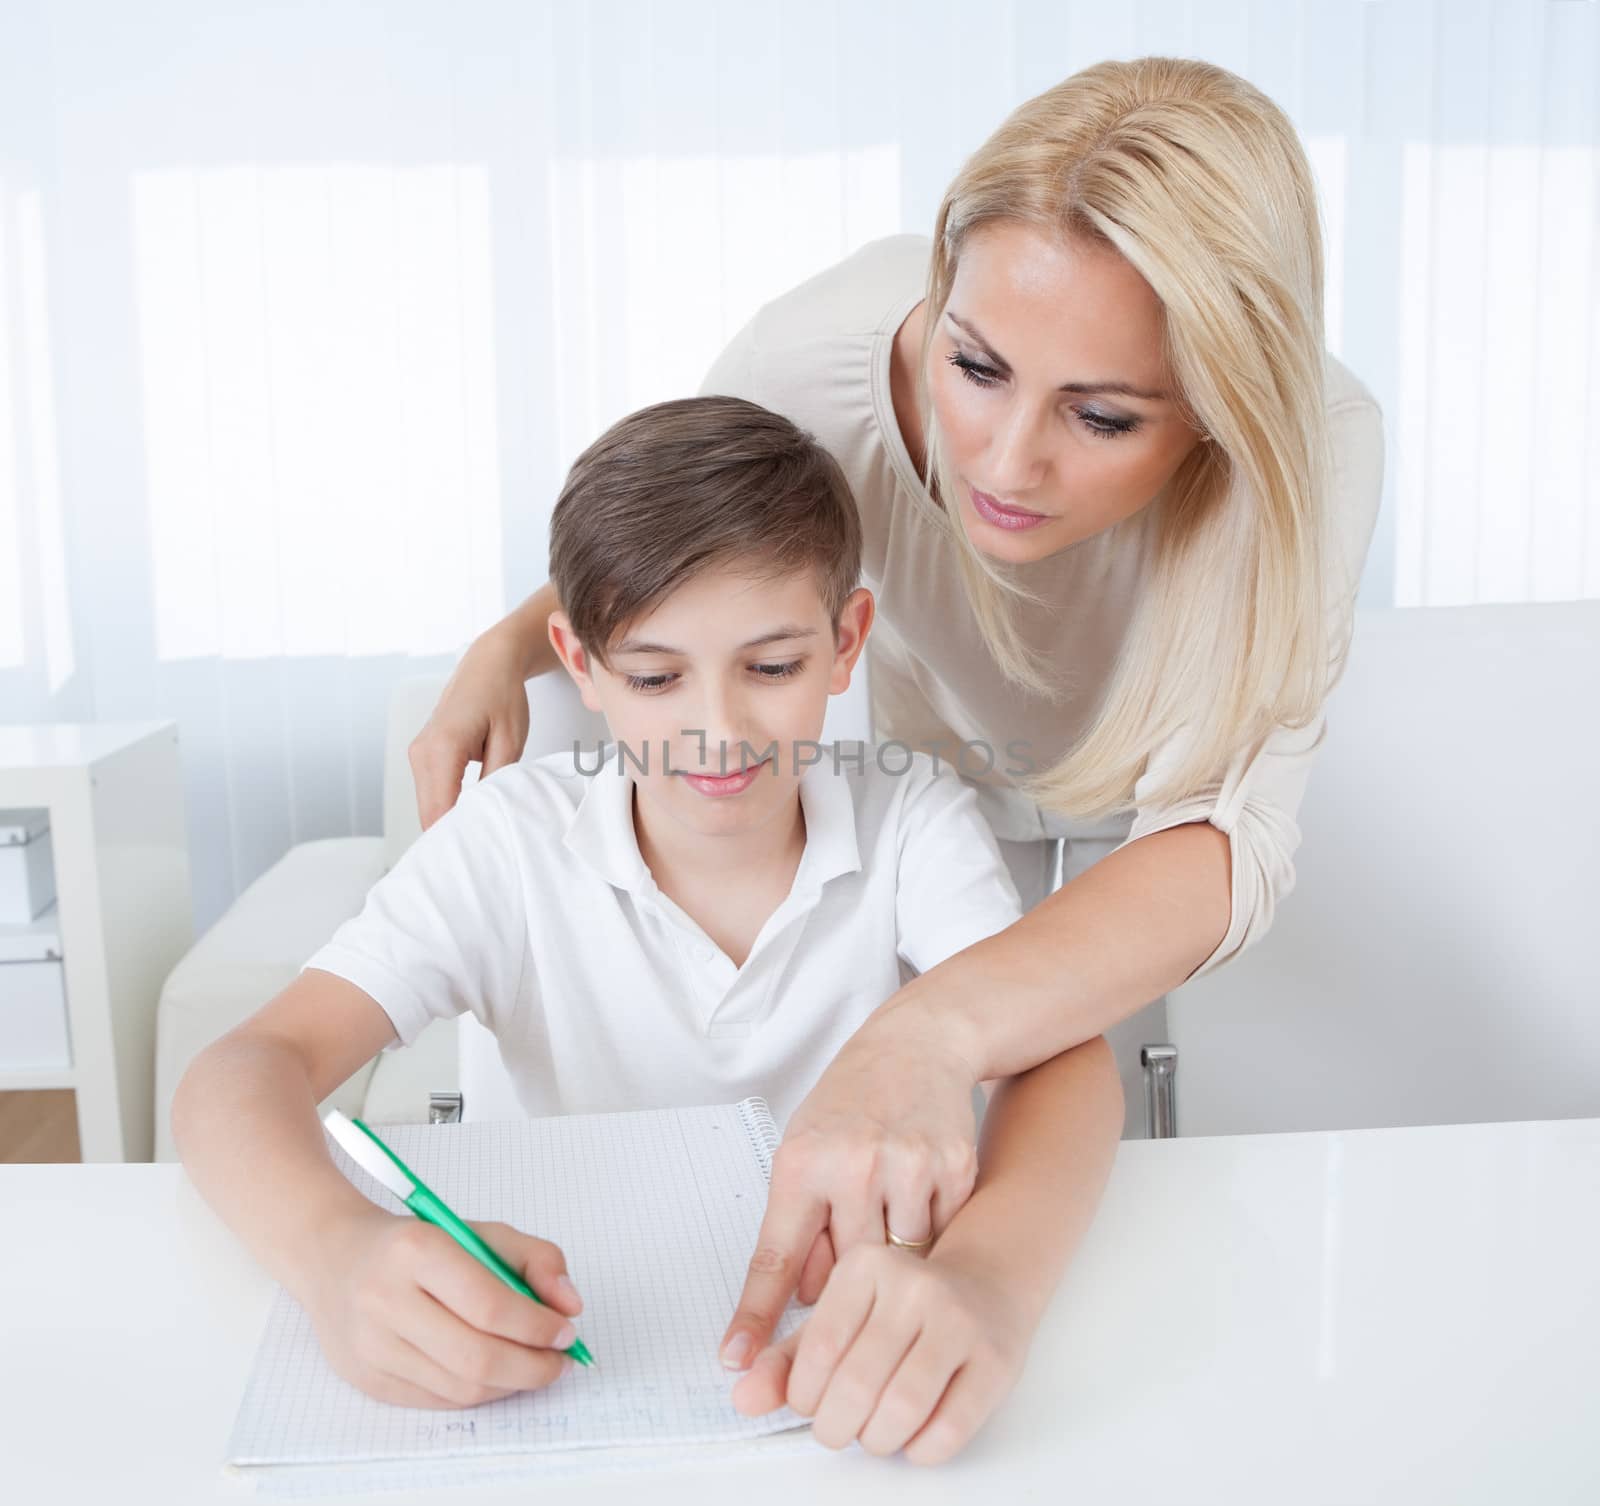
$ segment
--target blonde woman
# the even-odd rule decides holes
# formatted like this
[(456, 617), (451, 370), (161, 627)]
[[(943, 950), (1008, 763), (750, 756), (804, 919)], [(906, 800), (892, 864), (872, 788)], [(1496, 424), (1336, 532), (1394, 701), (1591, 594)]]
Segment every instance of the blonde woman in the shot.
[[(1028, 909), (1021, 922), (909, 982), (848, 1044), (788, 1124), (759, 1246), (727, 1341), (747, 1332), (759, 1351), (790, 1294), (812, 1301), (833, 1261), (855, 1244), (936, 1238), (973, 1189), (971, 1091), (1107, 1032), (1123, 1062), (1146, 1031), (1134, 1014), (1258, 940), (1292, 884), (1297, 810), (1341, 663), (1381, 488), (1381, 418), (1373, 399), (1324, 349), (1321, 245), (1313, 184), (1302, 147), (1280, 109), (1241, 78), (1202, 62), (1154, 58), (1095, 65), (1020, 106), (966, 163), (945, 195), (932, 236), (880, 240), (762, 308), (715, 363), (704, 389), (754, 399), (814, 433), (841, 463), (858, 500), (878, 615), (868, 649), (874, 737), (936, 751), (974, 783)], [(452, 803), (469, 759), (494, 769), (520, 756), (529, 731), (524, 679), (557, 668), (546, 621), (558, 604), (546, 586), (470, 648), (411, 753), (425, 825)], [(762, 1355), (780, 1401), (786, 1356)], [(977, 1425), (999, 1397), (981, 1396), (960, 1425)], [(1017, 1291), (1030, 1289), (1029, 1251), (1018, 1250)]]

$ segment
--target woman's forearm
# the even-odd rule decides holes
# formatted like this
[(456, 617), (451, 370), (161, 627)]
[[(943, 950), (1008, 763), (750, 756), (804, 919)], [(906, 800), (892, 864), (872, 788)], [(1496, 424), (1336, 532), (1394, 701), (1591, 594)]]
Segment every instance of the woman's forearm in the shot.
[(1125, 1119), (1122, 1089), (1110, 1048), (1098, 1037), (1001, 1083), (985, 1113), (975, 1189), (930, 1252), (929, 1260), (954, 1260), (992, 1274), (1032, 1331), (1097, 1209)]
[(976, 1081), (1016, 1075), (1098, 1035), (1182, 983), (1218, 947), (1232, 920), (1229, 837), (1208, 823), (1189, 823), (1146, 836), (1116, 850), (1047, 897), (1011, 927), (951, 957), (907, 984), (875, 1014), (876, 1026), (929, 1034), (960, 1054)]
[(522, 668), (522, 678), (528, 679), (559, 668), (559, 662), (548, 636), (548, 618), (560, 605), (553, 585), (548, 581), (488, 631), (501, 635), (511, 645), (516, 661)]

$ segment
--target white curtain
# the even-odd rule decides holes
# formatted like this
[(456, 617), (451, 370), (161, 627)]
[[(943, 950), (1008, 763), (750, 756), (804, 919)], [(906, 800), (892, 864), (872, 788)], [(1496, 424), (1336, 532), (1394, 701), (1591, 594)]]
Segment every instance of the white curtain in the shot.
[(1295, 119), (1319, 174), (1328, 236), (1330, 343), (1383, 403), (1390, 448), (1384, 508), (1363, 589), (1367, 602), (1419, 605), (1600, 595), (1599, 6), (1567, 0), (1202, 0), (826, 3), (810, 0), (246, 4), (243, 0), (9, 0), (0, 10), (0, 717), (7, 721), (177, 718), (186, 762), (198, 924), (205, 925), (294, 841), (377, 830), (384, 707), (394, 677), (447, 665), (472, 635), (544, 579), (547, 515), (567, 463), (608, 422), (640, 404), (692, 391), (723, 341), (762, 302), (878, 235), (929, 228), (948, 176), (1014, 104), (1094, 60), (1159, 52), (1212, 58), (1264, 87)]

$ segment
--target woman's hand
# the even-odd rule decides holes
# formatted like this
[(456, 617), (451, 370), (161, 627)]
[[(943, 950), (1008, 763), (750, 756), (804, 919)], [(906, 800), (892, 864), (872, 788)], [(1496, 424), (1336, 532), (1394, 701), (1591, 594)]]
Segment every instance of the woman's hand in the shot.
[(527, 743), (530, 722), (524, 674), (528, 655), (513, 631), (516, 619), (509, 619), (475, 638), (450, 676), (433, 711), (407, 751), (417, 795), (420, 822), (424, 831), (456, 803), (468, 762), (482, 762), (481, 778), (519, 760)]
[(503, 1283), (442, 1230), (409, 1216), (395, 1216), (373, 1207), (340, 1221), (329, 1231), (316, 1278), (300, 1296), (330, 1364), (341, 1377), (382, 1402), (415, 1407), (460, 1408), (552, 1384), (574, 1362), (562, 1352), (575, 1338), (569, 1319), (581, 1311), (582, 1301), (568, 1280), (560, 1248), (498, 1222), (470, 1224), (549, 1306), (541, 1306)]
[(764, 1350), (731, 1392), (736, 1409), (746, 1415), (761, 1415), (785, 1404), (813, 1421), (814, 1436), (829, 1449), (841, 1449), (857, 1438), (868, 1453), (886, 1456), (904, 1448), (908, 1460), (920, 1464), (943, 1463), (966, 1445), (1013, 1387), (1022, 1370), (1032, 1332), (1025, 1314), (999, 1290), (991, 1274), (933, 1252), (925, 1259), (883, 1244), (854, 1248), (838, 1262), (814, 1312), (791, 1336)]
[(774, 1159), (768, 1203), (740, 1302), (719, 1347), (725, 1366), (741, 1370), (766, 1345), (791, 1295), (810, 1303), (824, 1287), (834, 1263), (858, 1247), (881, 1250), (887, 1230), (912, 1244), (940, 1235), (971, 1194), (977, 1171), (972, 1104), (973, 1076), (961, 1054), (912, 1009), (881, 1009), (848, 1041), (790, 1120)]

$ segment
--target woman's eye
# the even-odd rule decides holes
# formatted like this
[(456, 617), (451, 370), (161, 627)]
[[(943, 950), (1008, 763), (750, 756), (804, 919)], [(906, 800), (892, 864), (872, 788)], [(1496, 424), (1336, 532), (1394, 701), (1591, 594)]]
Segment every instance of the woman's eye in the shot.
[(625, 682), (630, 688), (639, 691), (647, 692), (661, 689), (671, 682), (674, 676), (664, 673), (652, 675), (625, 675)]
[[(1137, 419), (1112, 416), (1089, 409), (1074, 409), (1075, 413), (1090, 433), (1098, 437), (1114, 438), (1134, 432), (1140, 427)], [(1002, 374), (994, 368), (974, 360), (959, 351), (951, 351), (946, 358), (968, 381), (981, 388), (991, 388), (1003, 382)]]
[(980, 387), (992, 387), (1000, 381), (1000, 373), (991, 367), (975, 361), (958, 351), (952, 351), (947, 358), (950, 363), (959, 369), (965, 379)]
[(1085, 426), (1092, 434), (1103, 437), (1114, 437), (1133, 432), (1139, 427), (1138, 419), (1118, 418), (1084, 409), (1074, 409)]
[(803, 659), (780, 664), (758, 664), (753, 667), (761, 677), (771, 679), (781, 679), (798, 673), (804, 665)]

